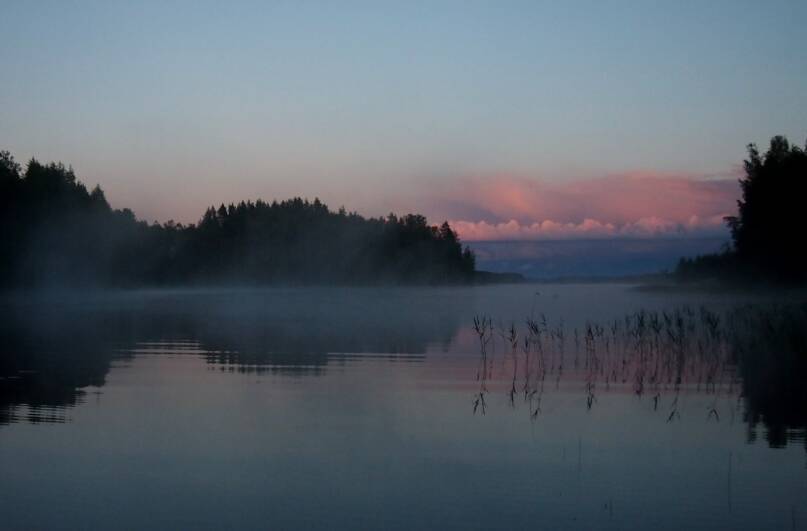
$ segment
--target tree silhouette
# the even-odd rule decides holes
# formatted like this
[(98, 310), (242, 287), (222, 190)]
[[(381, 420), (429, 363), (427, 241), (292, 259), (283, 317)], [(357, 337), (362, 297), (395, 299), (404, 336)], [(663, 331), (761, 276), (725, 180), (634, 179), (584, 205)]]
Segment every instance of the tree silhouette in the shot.
[(377, 283), (382, 282), (451, 283), (472, 281), (476, 278), (474, 254), (462, 244), (447, 222), (435, 228), (421, 215), (409, 214), (402, 217), (366, 218), (342, 209), (334, 213), (319, 200), (296, 198), (280, 202), (248, 201), (208, 208), (198, 223), (186, 226), (172, 222), (150, 225), (137, 219), (131, 209), (113, 210), (98, 185), (90, 191), (76, 178), (72, 169), (59, 163), (42, 164), (32, 158), (24, 172), (8, 152), (0, 152), (0, 226), (4, 235), (0, 247), (0, 287), (59, 285), (137, 286), (141, 285), (230, 283), (245, 284), (288, 283)]
[(780, 275), (787, 279), (803, 278), (807, 272), (807, 264), (803, 238), (807, 230), (807, 218), (801, 210), (807, 197), (807, 153), (797, 146), (791, 146), (784, 136), (776, 136), (771, 139), (768, 151), (762, 157), (754, 144), (748, 146), (748, 158), (745, 162), (745, 177), (741, 179), (742, 199), (738, 201), (739, 212), (737, 216), (726, 218), (732, 234), (734, 246), (740, 260), (757, 268)]
[(692, 259), (681, 259), (676, 271), (677, 275), (684, 279), (696, 279), (706, 277), (717, 277), (725, 279), (746, 280), (750, 278), (789, 283), (807, 280), (807, 254), (803, 238), (807, 231), (807, 217), (802, 211), (807, 195), (807, 154), (804, 149), (790, 144), (784, 136), (776, 136), (771, 139), (768, 151), (762, 156), (755, 144), (748, 144), (748, 159), (744, 161), (745, 176), (740, 180), (742, 197), (738, 202), (738, 214), (725, 219), (731, 231), (733, 247), (720, 254), (703, 256)]

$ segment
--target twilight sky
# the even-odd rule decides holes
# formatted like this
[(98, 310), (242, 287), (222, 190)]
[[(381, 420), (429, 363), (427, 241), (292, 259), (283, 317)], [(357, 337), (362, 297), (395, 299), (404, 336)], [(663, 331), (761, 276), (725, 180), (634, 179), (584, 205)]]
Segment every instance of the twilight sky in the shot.
[(452, 220), (466, 239), (544, 239), (714, 235), (722, 233), (720, 217), (733, 211), (738, 191), (736, 180), (748, 141), (763, 144), (776, 133), (802, 145), (807, 134), (807, 61), (803, 58), (807, 2), (573, 2), (237, 2), (31, 2), (0, 0), (0, 146), (24, 161), (32, 156), (72, 164), (85, 184), (100, 183), (114, 207), (130, 206), (143, 219), (197, 221), (208, 204), (258, 198), (319, 197), (335, 208), (341, 205), (367, 215), (419, 210), (435, 221)]

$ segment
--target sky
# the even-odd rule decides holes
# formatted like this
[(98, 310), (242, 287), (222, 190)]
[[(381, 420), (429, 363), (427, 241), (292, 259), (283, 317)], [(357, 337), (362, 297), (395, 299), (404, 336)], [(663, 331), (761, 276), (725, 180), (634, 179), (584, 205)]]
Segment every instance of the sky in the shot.
[(781, 134), (802, 145), (807, 137), (807, 63), (804, 59), (803, 21), (807, 19), (807, 2), (448, 2), (44, 2), (0, 1), (2, 32), (0, 55), (0, 145), (20, 159), (60, 160), (73, 166), (82, 182), (103, 187), (113, 207), (130, 207), (144, 220), (196, 222), (208, 205), (260, 198), (268, 200), (304, 196), (371, 216), (418, 211), (434, 222), (450, 220), (465, 240), (499, 240), (645, 238), (697, 238), (727, 235), (721, 219), (735, 210), (745, 146)]

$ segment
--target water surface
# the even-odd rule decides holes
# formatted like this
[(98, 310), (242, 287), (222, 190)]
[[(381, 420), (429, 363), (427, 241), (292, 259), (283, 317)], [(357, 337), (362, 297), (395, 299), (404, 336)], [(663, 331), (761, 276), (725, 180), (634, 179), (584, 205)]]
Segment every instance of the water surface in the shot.
[[(807, 457), (802, 403), (784, 403), (775, 391), (805, 376), (767, 362), (737, 365), (727, 333), (712, 341), (705, 324), (692, 331), (687, 352), (669, 352), (629, 338), (633, 325), (611, 332), (609, 327), (641, 311), (660, 316), (689, 311), (695, 324), (705, 310), (722, 317), (736, 310), (799, 302), (798, 297), (646, 292), (616, 285), (531, 285), (464, 288), (304, 289), (157, 291), (10, 297), (3, 300), (0, 328), (0, 502), (4, 529), (175, 529), (179, 528), (438, 529), (785, 529), (806, 527)], [(525, 355), (526, 319), (543, 328), (541, 343)], [(491, 339), (482, 346), (473, 319), (489, 315)], [(682, 379), (663, 369), (665, 359), (680, 359)], [(514, 357), (506, 335), (512, 323), (519, 344)], [(675, 336), (659, 334), (664, 345), (675, 345)]]

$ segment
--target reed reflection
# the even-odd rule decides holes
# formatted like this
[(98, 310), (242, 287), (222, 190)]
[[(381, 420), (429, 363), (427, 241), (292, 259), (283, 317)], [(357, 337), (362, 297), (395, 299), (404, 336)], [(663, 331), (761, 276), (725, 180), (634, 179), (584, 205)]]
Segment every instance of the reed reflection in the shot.
[[(765, 430), (765, 439), (771, 447), (782, 447), (792, 441), (799, 441), (807, 447), (807, 311), (807, 305), (750, 305), (719, 313), (704, 307), (685, 306), (663, 311), (641, 311), (604, 323), (587, 322), (584, 326), (567, 329), (563, 322), (551, 326), (544, 314), (528, 318), (520, 329), (515, 323), (498, 323), (486, 316), (475, 317), (473, 327), (479, 339), (479, 369), (475, 375), (480, 387), (472, 400), (474, 414), (488, 411), (488, 396), (493, 385), (506, 394), (511, 408), (523, 401), (532, 420), (538, 419), (545, 391), (565, 386), (578, 391), (588, 410), (595, 408), (599, 394), (610, 391), (631, 393), (639, 398), (649, 395), (653, 410), (670, 422), (681, 421), (681, 393), (695, 393), (714, 397), (704, 414), (707, 420), (718, 422), (725, 416), (718, 403), (718, 398), (730, 398), (723, 403), (742, 403), (750, 442), (757, 440), (757, 427), (761, 424)], [(494, 377), (494, 366), (501, 366), (501, 372)]]

